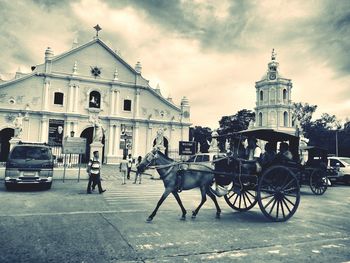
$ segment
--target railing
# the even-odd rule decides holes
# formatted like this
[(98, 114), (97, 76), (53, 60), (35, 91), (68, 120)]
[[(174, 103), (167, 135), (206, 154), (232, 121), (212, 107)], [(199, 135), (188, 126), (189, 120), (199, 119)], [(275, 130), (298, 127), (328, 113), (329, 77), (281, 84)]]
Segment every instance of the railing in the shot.
[(60, 146), (53, 146), (51, 147), (52, 153), (55, 157), (56, 156), (54, 163), (55, 167), (63, 167), (64, 165), (65, 157), (66, 159), (67, 168), (68, 167), (78, 167), (79, 163), (79, 154), (66, 154), (62, 153), (62, 147)]

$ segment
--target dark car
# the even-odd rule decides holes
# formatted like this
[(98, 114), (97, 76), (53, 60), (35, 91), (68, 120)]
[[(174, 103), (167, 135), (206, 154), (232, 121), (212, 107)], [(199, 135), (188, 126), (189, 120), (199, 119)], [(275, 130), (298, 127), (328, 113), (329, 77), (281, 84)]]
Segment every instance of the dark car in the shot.
[(46, 189), (50, 189), (52, 184), (53, 170), (54, 162), (54, 158), (52, 154), (51, 149), (48, 145), (44, 144), (32, 143), (21, 143), (21, 141), (18, 145), (14, 146), (9, 155), (9, 157), (6, 163), (5, 178), (5, 185), (7, 189), (8, 189), (15, 185), (22, 184), (30, 184), (43, 185)]

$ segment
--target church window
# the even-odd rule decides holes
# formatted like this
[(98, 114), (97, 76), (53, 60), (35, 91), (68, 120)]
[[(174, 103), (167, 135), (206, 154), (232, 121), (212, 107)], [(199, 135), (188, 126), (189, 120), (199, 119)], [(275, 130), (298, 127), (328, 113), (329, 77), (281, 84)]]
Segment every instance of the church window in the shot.
[(59, 105), (63, 105), (64, 98), (64, 94), (61, 92), (55, 92), (54, 95), (54, 104)]
[(259, 116), (258, 121), (259, 119), (259, 125), (260, 127), (264, 125), (262, 125), (263, 121), (263, 115), (260, 111)]
[(283, 117), (284, 123), (284, 127), (288, 127), (288, 113), (286, 112), (284, 112)]
[(89, 100), (89, 108), (100, 108), (101, 106), (101, 96), (99, 92), (97, 91), (92, 91), (91, 93), (90, 91)]
[(126, 99), (124, 101), (124, 106), (123, 107), (124, 111), (131, 111), (131, 100), (127, 99)]
[(263, 91), (261, 89), (260, 94), (260, 101), (263, 101)]
[(287, 98), (287, 90), (285, 89), (283, 89), (283, 100), (286, 100)]

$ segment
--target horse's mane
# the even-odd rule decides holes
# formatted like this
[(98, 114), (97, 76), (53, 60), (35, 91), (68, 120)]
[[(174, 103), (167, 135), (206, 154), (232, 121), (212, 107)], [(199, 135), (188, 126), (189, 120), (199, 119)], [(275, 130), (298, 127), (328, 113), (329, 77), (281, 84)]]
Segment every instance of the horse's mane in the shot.
[(173, 162), (174, 162), (174, 160), (170, 158), (163, 153), (161, 151), (157, 150), (157, 153), (167, 160)]

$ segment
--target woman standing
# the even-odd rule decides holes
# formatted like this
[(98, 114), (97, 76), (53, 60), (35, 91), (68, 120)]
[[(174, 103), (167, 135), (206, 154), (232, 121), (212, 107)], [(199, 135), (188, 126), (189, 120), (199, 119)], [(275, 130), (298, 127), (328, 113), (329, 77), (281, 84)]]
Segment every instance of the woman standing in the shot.
[(142, 161), (142, 157), (140, 155), (137, 159), (136, 168), (136, 172), (135, 179), (133, 183), (134, 184), (136, 184), (137, 179), (139, 176), (139, 184), (141, 184), (141, 174), (138, 170), (137, 168)]

